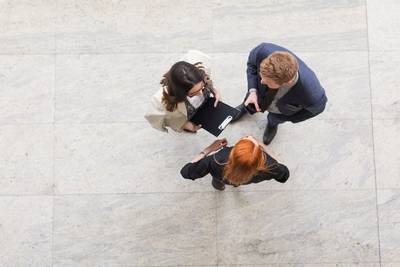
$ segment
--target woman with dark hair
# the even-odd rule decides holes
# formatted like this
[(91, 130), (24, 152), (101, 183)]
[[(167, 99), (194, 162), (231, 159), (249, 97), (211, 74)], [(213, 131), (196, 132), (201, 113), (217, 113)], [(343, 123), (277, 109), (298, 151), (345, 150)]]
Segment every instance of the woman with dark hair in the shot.
[(145, 115), (145, 117), (153, 127), (159, 130), (167, 131), (167, 127), (179, 132), (183, 130), (191, 132), (196, 132), (202, 125), (196, 125), (189, 121), (201, 105), (209, 98), (213, 96), (215, 99), (215, 107), (220, 99), (220, 94), (213, 86), (210, 76), (209, 65), (207, 66), (209, 60), (208, 56), (198, 51), (191, 50), (184, 56), (184, 60), (177, 62), (171, 67), (169, 71), (164, 74), (160, 83), (163, 87), (152, 97), (152, 103), (155, 110)]
[[(192, 161), (186, 164), (181, 170), (181, 174), (184, 178), (194, 180), (203, 177), (210, 173), (212, 177), (212, 186), (218, 190), (224, 190), (226, 184), (237, 186), (253, 183), (258, 183), (267, 180), (273, 179), (281, 183), (285, 183), (289, 177), (289, 169), (284, 165), (279, 163), (264, 150), (263, 145), (251, 136), (242, 137), (233, 147), (226, 147), (227, 143), (226, 139), (220, 139), (215, 141), (194, 157)], [(208, 154), (219, 151), (211, 155)]]

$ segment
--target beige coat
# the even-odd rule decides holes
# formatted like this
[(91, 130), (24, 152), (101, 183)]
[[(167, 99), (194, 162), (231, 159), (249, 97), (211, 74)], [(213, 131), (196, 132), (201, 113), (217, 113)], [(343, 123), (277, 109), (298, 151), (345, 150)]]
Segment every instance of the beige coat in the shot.
[[(146, 120), (150, 123), (152, 127), (156, 129), (161, 131), (168, 132), (167, 126), (175, 131), (181, 132), (183, 126), (187, 121), (187, 114), (186, 107), (184, 102), (179, 103), (176, 110), (172, 112), (167, 111), (164, 106), (162, 102), (162, 95), (163, 89), (162, 87), (152, 96), (150, 109), (145, 115)], [(194, 64), (198, 62), (202, 62), (206, 72), (209, 76), (211, 74), (210, 69), (210, 58), (205, 54), (199, 51), (195, 50), (189, 50), (180, 60), (188, 62)]]

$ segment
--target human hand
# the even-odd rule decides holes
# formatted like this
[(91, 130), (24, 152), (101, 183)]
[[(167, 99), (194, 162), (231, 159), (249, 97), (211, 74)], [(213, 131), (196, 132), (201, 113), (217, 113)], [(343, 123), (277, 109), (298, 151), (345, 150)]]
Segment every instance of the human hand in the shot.
[(221, 102), (221, 96), (219, 92), (219, 91), (214, 88), (214, 92), (213, 92), (215, 100), (214, 105), (215, 108), (220, 100)]
[(245, 107), (246, 106), (250, 104), (254, 104), (255, 108), (256, 108), (257, 112), (259, 112), (262, 110), (259, 108), (258, 101), (258, 97), (256, 92), (255, 91), (251, 91), (249, 95), (244, 103)]
[(194, 133), (195, 133), (203, 126), (201, 125), (197, 125), (189, 121), (187, 121), (183, 126), (182, 128), (187, 131)]
[(223, 147), (227, 145), (228, 142), (227, 142), (226, 138), (222, 138), (224, 139), (218, 139), (216, 140), (211, 144), (204, 150), (207, 154), (218, 150)]

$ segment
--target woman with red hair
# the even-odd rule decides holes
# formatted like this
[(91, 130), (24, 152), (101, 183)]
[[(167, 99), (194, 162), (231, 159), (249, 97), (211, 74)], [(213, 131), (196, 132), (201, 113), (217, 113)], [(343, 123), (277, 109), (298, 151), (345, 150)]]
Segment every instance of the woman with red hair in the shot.
[[(236, 186), (253, 183), (258, 183), (265, 180), (269, 180), (273, 179), (281, 183), (285, 183), (289, 177), (289, 169), (284, 165), (279, 163), (267, 153), (263, 150), (263, 145), (250, 135), (242, 138), (232, 147), (226, 147), (227, 143), (226, 139), (220, 139), (215, 141), (198, 154), (191, 162), (186, 164), (181, 170), (181, 174), (184, 178), (194, 180), (203, 177), (210, 173), (212, 177), (212, 186), (218, 190), (225, 190), (225, 184)], [(208, 154), (219, 151), (211, 155)]]

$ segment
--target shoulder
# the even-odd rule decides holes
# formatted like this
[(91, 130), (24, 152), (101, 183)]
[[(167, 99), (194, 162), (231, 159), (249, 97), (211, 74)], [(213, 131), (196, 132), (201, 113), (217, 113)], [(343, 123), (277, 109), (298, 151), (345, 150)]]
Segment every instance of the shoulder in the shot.
[(287, 167), (283, 164), (280, 163), (275, 159), (268, 154), (266, 152), (265, 168), (266, 166), (267, 172), (274, 174), (279, 173), (288, 173), (289, 171)]
[(299, 66), (299, 77), (300, 85), (302, 89), (303, 93), (303, 98), (308, 102), (313, 103), (318, 100), (322, 98), (320, 97), (324, 94), (324, 90), (319, 81), (316, 75), (308, 66), (303, 63), (302, 62)]
[(232, 150), (232, 147), (225, 147), (221, 149), (213, 155), (214, 162), (220, 165), (225, 165), (227, 162), (229, 158), (230, 151)]
[(164, 105), (162, 104), (163, 92), (163, 88), (161, 87), (156, 93), (152, 95), (151, 99), (151, 103), (153, 107), (157, 108), (158, 110), (162, 110), (164, 109)]
[(266, 42), (259, 44), (259, 45), (252, 49), (250, 53), (256, 54), (256, 56), (263, 58), (267, 57), (268, 56), (272, 53), (278, 51), (285, 51), (290, 52), (289, 50), (285, 48), (275, 44), (271, 43), (265, 43)]
[(201, 66), (205, 68), (209, 68), (211, 64), (211, 57), (206, 54), (198, 50), (189, 50), (187, 53), (182, 56), (181, 60), (192, 64), (201, 63)]
[(264, 152), (265, 158), (265, 166), (268, 166), (273, 165), (278, 163), (276, 159), (275, 159), (270, 155), (268, 153)]

